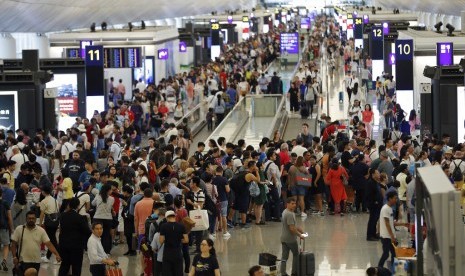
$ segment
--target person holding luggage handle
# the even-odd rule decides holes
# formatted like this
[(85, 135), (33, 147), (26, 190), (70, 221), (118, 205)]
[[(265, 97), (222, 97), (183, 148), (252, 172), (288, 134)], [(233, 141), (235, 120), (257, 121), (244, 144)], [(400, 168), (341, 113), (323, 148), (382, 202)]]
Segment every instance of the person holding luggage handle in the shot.
[(298, 245), (296, 237), (299, 237), (300, 239), (304, 239), (306, 235), (301, 228), (296, 226), (295, 212), (296, 206), (296, 202), (295, 198), (289, 197), (286, 202), (286, 208), (282, 214), (282, 228), (281, 241), (282, 247), (281, 270), (281, 275), (288, 275), (286, 272), (286, 263), (289, 257), (289, 251), (292, 251), (293, 256), (292, 269), (292, 275), (296, 275), (298, 267), (298, 260), (299, 252)]

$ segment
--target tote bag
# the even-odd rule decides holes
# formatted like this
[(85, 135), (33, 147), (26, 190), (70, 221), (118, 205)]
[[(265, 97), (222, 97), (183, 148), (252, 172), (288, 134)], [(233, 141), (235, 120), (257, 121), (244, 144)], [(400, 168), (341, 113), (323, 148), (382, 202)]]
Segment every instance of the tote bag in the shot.
[(209, 219), (207, 210), (199, 209), (195, 209), (191, 211), (190, 210), (189, 215), (190, 219), (195, 222), (195, 226), (192, 229), (192, 231), (203, 231), (209, 229)]
[(299, 172), (296, 175), (296, 182), (297, 186), (311, 187), (312, 185), (312, 177), (311, 175)]

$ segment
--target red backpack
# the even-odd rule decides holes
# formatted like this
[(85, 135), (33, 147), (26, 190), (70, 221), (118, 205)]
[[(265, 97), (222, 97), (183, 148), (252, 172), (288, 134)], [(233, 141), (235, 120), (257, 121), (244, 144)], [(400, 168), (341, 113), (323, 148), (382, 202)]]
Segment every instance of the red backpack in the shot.
[(155, 184), (156, 182), (157, 176), (157, 172), (155, 162), (152, 160), (151, 160), (148, 165), (148, 179), (150, 184)]

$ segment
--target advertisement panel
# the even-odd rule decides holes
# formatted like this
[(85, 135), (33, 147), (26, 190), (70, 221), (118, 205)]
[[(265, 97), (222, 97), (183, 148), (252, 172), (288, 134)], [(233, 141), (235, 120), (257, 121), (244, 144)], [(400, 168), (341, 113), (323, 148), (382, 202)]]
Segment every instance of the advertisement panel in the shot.
[(46, 88), (57, 88), (58, 92), (57, 96), (57, 100), (61, 116), (78, 116), (78, 95), (77, 74), (54, 74), (54, 79), (46, 84)]
[(280, 43), (281, 53), (296, 54), (300, 53), (299, 52), (299, 34), (297, 33), (281, 33), (280, 36)]
[(18, 102), (18, 98), (17, 91), (0, 91), (0, 130), (6, 131), (8, 130), (12, 130), (14, 131), (19, 128), (18, 111), (17, 113)]

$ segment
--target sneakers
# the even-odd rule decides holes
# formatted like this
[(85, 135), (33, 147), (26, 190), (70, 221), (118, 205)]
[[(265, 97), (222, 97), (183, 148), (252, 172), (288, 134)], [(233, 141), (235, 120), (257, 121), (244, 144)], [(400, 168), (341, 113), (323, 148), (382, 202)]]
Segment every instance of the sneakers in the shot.
[(216, 234), (209, 234), (209, 239), (214, 240), (216, 239)]
[(232, 235), (228, 232), (224, 232), (226, 233), (223, 233), (223, 237), (227, 238), (231, 236)]
[(42, 257), (41, 258), (41, 262), (44, 263), (49, 263), (49, 259), (45, 256), (44, 256)]
[(1, 264), (2, 270), (6, 272), (8, 271), (8, 268), (6, 264), (6, 260), (4, 258)]
[(301, 217), (307, 217), (307, 214), (304, 212), (302, 212), (301, 215)]

